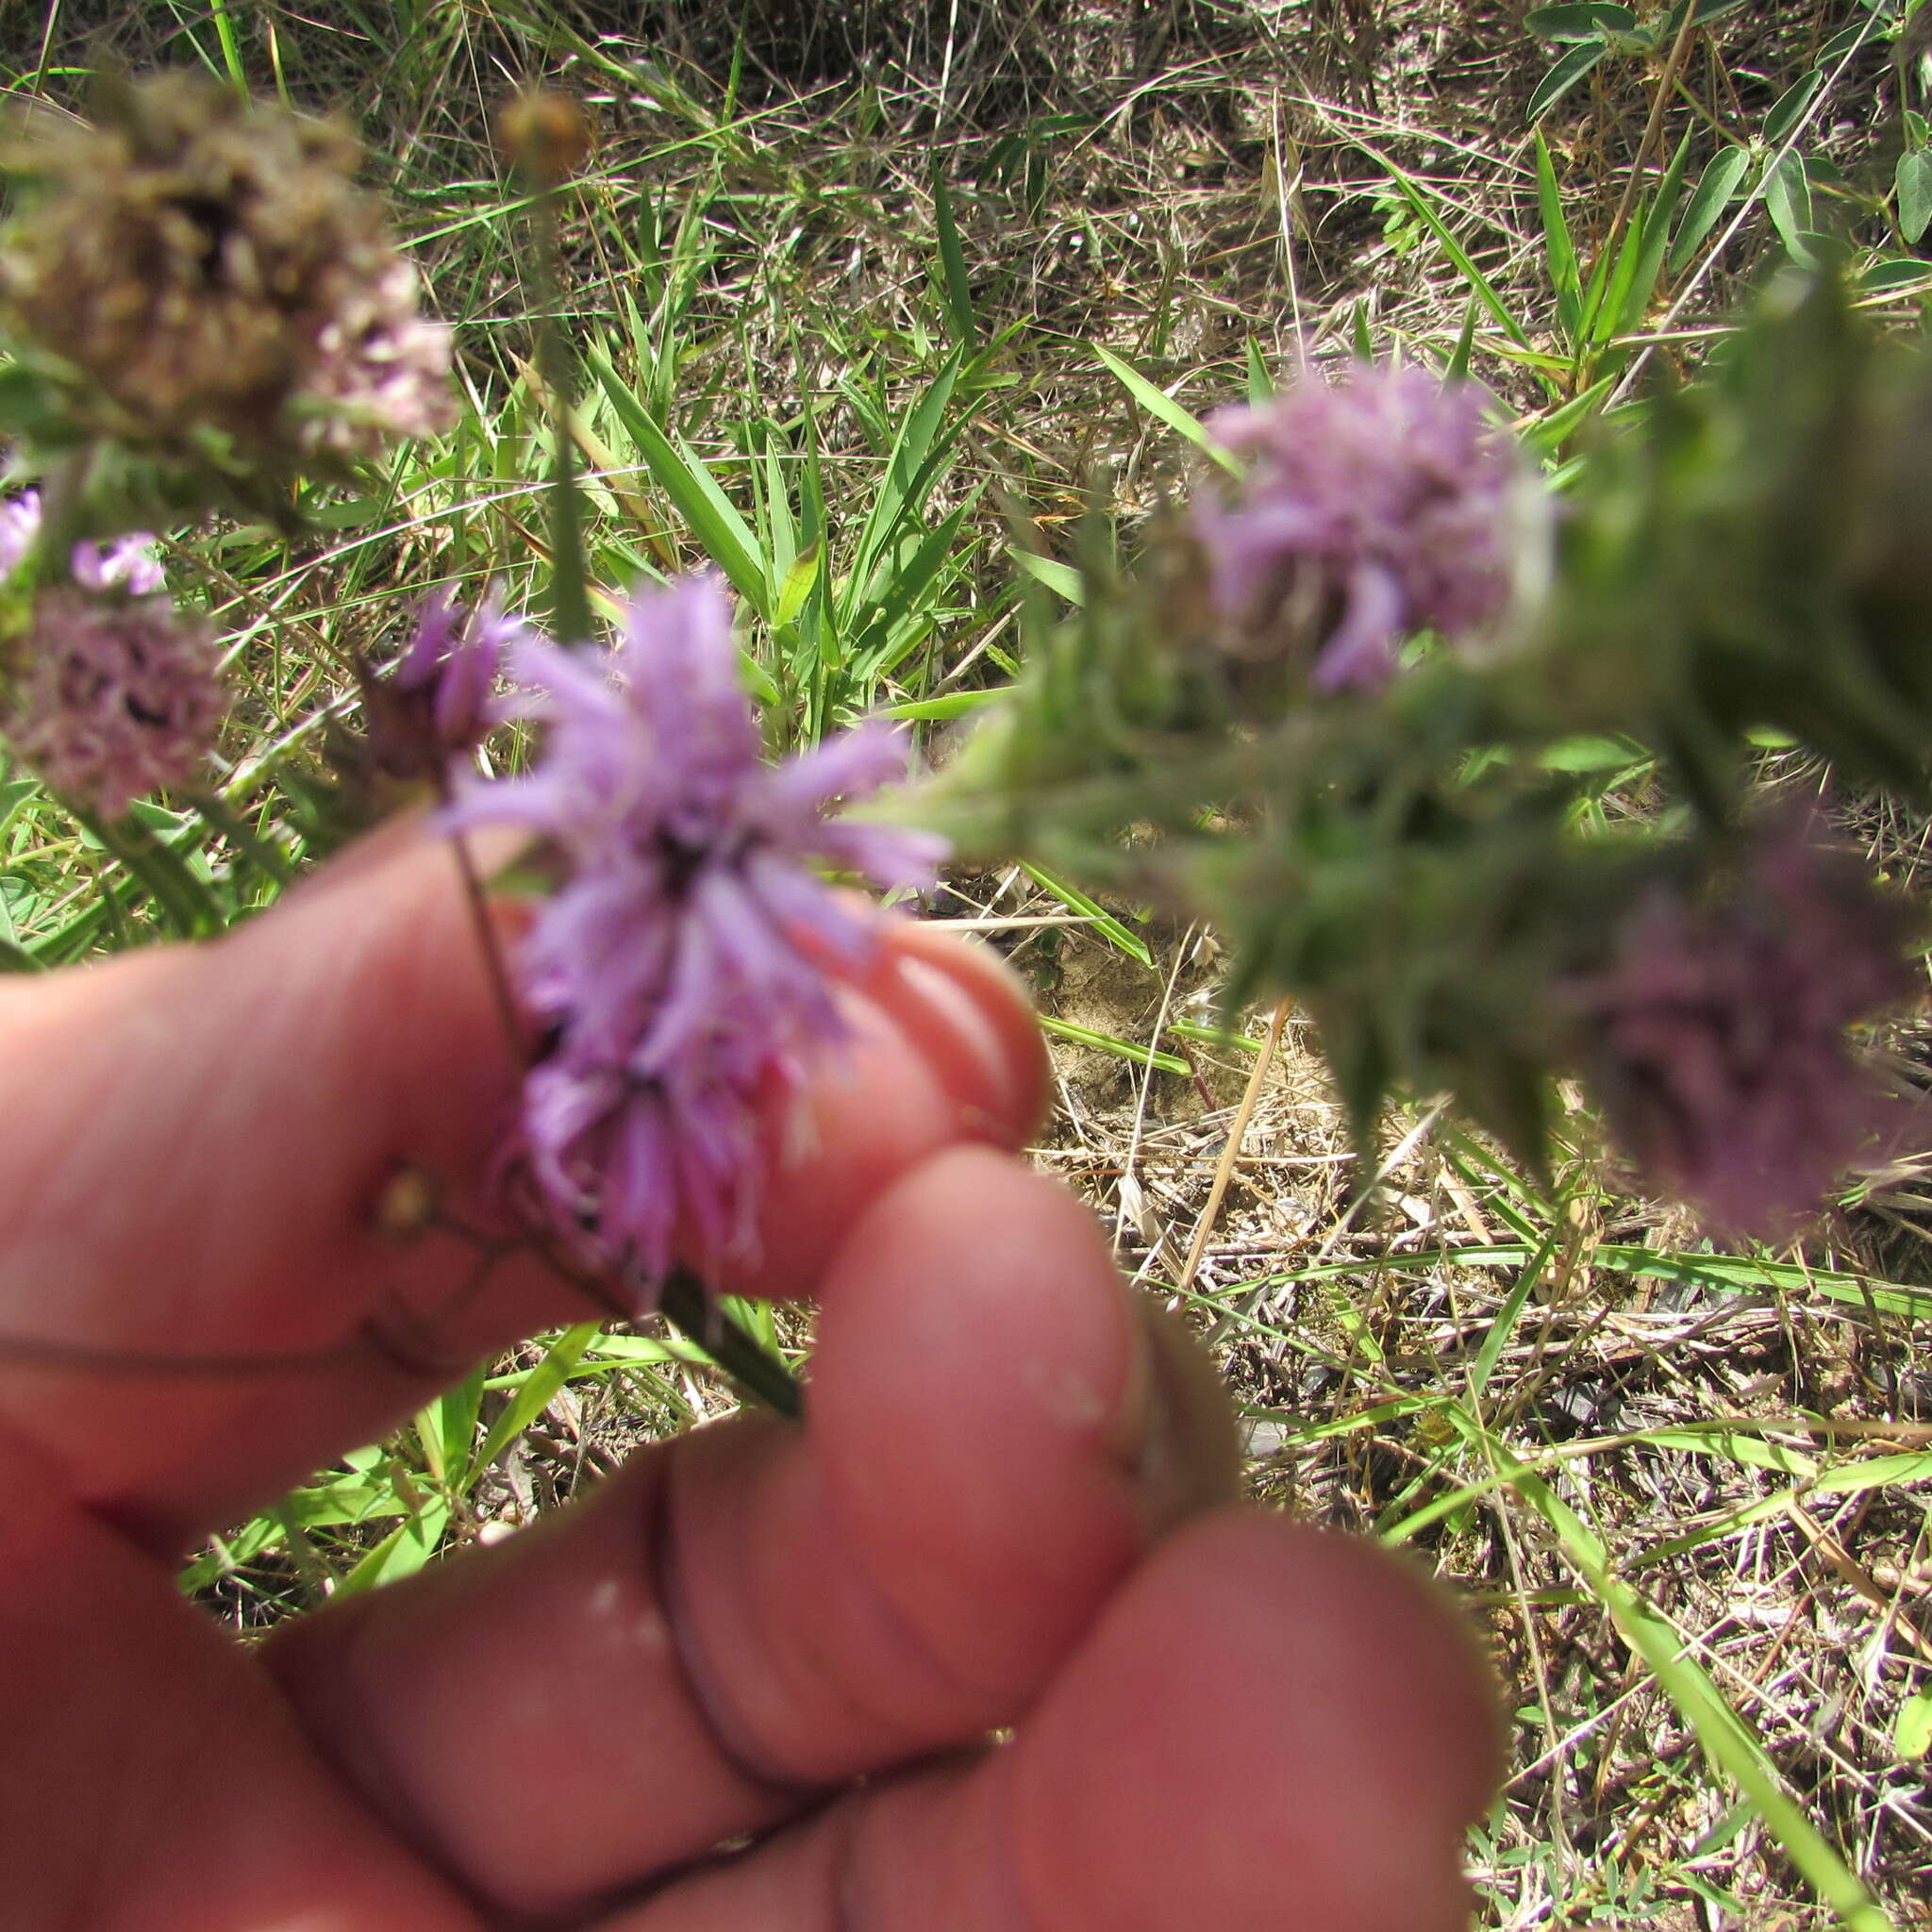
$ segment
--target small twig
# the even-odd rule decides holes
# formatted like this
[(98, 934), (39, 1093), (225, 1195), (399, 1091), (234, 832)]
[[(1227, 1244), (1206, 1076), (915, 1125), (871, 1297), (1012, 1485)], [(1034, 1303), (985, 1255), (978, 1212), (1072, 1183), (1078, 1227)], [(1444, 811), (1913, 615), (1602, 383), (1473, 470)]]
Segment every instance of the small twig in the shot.
[[(1637, 196), (1644, 167), (1660, 136), (1665, 111), (1697, 25), (1696, 8), (1688, 7), (1658, 78), (1643, 134), (1627, 175), (1620, 201), (1598, 256), (1600, 261), (1608, 259), (1628, 222)], [(1584, 317), (1581, 326), (1587, 328), (1595, 317)]]
[(1211, 1184), (1208, 1198), (1200, 1217), (1175, 1289), (1176, 1294), (1187, 1294), (1203, 1261), (1222, 1203), (1277, 1047), (1291, 1004), (1285, 1000), (1277, 1004), (1270, 1022), (1269, 1032), (1256, 1059)]

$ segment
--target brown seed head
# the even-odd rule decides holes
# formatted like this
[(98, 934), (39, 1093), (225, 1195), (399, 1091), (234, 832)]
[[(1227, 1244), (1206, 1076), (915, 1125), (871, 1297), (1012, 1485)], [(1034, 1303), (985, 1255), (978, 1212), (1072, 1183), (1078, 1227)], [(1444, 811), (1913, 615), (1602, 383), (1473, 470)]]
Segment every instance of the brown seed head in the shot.
[(585, 108), (573, 96), (552, 90), (530, 90), (505, 105), (498, 117), (498, 139), (505, 155), (539, 188), (556, 187), (578, 170), (587, 158), (591, 145), (591, 125)]

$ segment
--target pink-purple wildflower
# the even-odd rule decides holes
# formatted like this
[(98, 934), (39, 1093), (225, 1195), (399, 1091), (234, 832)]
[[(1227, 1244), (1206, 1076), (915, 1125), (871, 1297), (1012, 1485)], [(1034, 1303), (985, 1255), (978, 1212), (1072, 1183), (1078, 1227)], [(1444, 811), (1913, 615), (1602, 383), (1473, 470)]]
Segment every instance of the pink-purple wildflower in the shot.
[(212, 628), (205, 620), (177, 611), (165, 595), (106, 598), (68, 585), (43, 591), (35, 603), (27, 659), (7, 733), (18, 753), (37, 769), (52, 789), (112, 821), (137, 797), (189, 783), (200, 770), (225, 709)]
[(448, 325), (425, 318), (418, 310), (416, 275), (408, 264), (396, 258), (363, 284), (348, 286), (319, 329), (304, 387), (304, 401), (320, 407), (308, 420), (305, 432), (310, 446), (346, 453), (375, 452), (389, 437), (427, 438), (450, 429), (458, 412), (450, 386), (454, 336)]
[(1420, 367), (1353, 362), (1327, 378), (1309, 368), (1270, 403), (1220, 409), (1206, 424), (1216, 443), (1250, 463), (1240, 486), (1208, 488), (1192, 506), (1193, 528), (1208, 558), (1210, 595), (1224, 619), (1249, 634), (1311, 641), (1310, 682), (1320, 690), (1374, 687), (1393, 675), (1402, 640), (1426, 627), (1457, 640), (1498, 619), (1512, 594), (1523, 476), (1513, 450), (1485, 421), (1480, 393), (1467, 383), (1446, 383)]
[(504, 613), (500, 592), (492, 589), (478, 607), (464, 608), (445, 591), (434, 591), (422, 607), (414, 635), (386, 680), (366, 679), (365, 695), (371, 741), (380, 766), (407, 778), (445, 775), (467, 759), (505, 713), (494, 693), (508, 652), (532, 635), (525, 621)]
[[(100, 542), (77, 541), (70, 550), (69, 568), (73, 580), (83, 589), (99, 593), (121, 591), (133, 595), (148, 595), (164, 590), (163, 567), (153, 553), (154, 534), (138, 530)], [(39, 491), (30, 489), (0, 504), (0, 579), (10, 574), (40, 541), (43, 509)]]
[(0, 579), (9, 575), (32, 548), (38, 540), (42, 518), (40, 494), (37, 491), (29, 490), (14, 497), (0, 501)]
[(759, 730), (740, 683), (729, 601), (716, 579), (697, 576), (634, 596), (612, 650), (572, 652), (528, 638), (510, 650), (511, 678), (536, 694), (525, 708), (546, 727), (541, 758), (527, 776), (469, 788), (451, 815), (456, 826), (505, 823), (541, 833), (569, 870), (564, 885), (541, 911), (513, 963), (523, 998), (542, 1033), (542, 1050), (526, 1078), (512, 1155), (551, 1218), (649, 1292), (681, 1249), (707, 1264), (749, 1257), (769, 1147), (759, 1126), (770, 1104), (796, 1087), (813, 1052), (843, 1036), (827, 972), (861, 962), (875, 941), (878, 915), (823, 880), (818, 866), (894, 887), (927, 881), (942, 848), (924, 835), (837, 818), (837, 808), (906, 774), (908, 748), (895, 728), (869, 723), (774, 767), (762, 758)]
[(1769, 824), (1757, 835), (1741, 874), (1723, 894), (1697, 902), (1666, 886), (1655, 887), (1625, 918), (1606, 968), (1564, 989), (1564, 1003), (1581, 1026), (1583, 1065), (1594, 1074), (1612, 1132), (1649, 1184), (1695, 1207), (1719, 1232), (1766, 1236), (1787, 1233), (1816, 1209), (1840, 1174), (1894, 1124), (1897, 1110), (1850, 1048), (1845, 1028), (1907, 995), (1915, 982), (1903, 956), (1901, 918), (1849, 855), (1819, 848), (1802, 817)]
[[(211, 625), (176, 609), (164, 591), (164, 576), (148, 532), (135, 532), (103, 542), (77, 541), (69, 552), (70, 581), (44, 588), (34, 600), (28, 628), (13, 648), (20, 661), (11, 682), (4, 731), (12, 747), (57, 791), (108, 820), (118, 818), (135, 798), (190, 782), (199, 770), (226, 708)], [(15, 570), (41, 540), (42, 516), (39, 493), (31, 491), (0, 505), (0, 577)]]

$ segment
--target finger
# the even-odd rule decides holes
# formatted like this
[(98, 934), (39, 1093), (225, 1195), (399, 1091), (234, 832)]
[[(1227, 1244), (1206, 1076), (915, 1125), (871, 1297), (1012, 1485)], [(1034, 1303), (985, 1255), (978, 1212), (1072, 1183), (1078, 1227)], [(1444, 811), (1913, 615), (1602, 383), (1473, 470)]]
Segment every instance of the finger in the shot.
[(1202, 1371), (1150, 1344), (1092, 1221), (1058, 1188), (991, 1153), (958, 1148), (901, 1179), (858, 1224), (825, 1274), (824, 1326), (806, 1429), (744, 1417), (643, 1457), (588, 1506), (498, 1547), (324, 1613), (275, 1637), (268, 1658), (318, 1740), (383, 1815), (404, 1820), (430, 1857), (485, 1896), (518, 1911), (558, 1913), (816, 1803), (828, 1786), (979, 1735), (1018, 1716), (1124, 1574), (1166, 1524), (1232, 1491), (1236, 1463), (1225, 1408)]
[(599, 1932), (817, 1932), (828, 1924), (867, 1932), (944, 1924), (948, 1932), (1180, 1932), (1236, 1925), (1272, 1932), (1453, 1932), (1467, 1925), (1471, 1896), (1458, 1870), (1462, 1834), (1488, 1803), (1501, 1765), (1494, 1699), (1473, 1643), (1444, 1602), (1407, 1567), (1364, 1544), (1241, 1509), (1208, 1518), (1179, 1532), (1138, 1572), (1008, 1751), (867, 1790), (740, 1858), (670, 1885), (652, 1902), (604, 1920)]
[[(456, 1220), (488, 1222), (490, 1163), (512, 1111), (516, 1074), (454, 863), (441, 843), (393, 833), (375, 856), (355, 854), (347, 881), (325, 874), (275, 911), (211, 947), (155, 949), (42, 981), (0, 984), (0, 1056), (17, 1101), (0, 1121), (0, 1158), (11, 1183), (0, 1204), (0, 1468), (55, 1483), (159, 1542), (237, 1516), (346, 1447), (375, 1438), (473, 1358), (543, 1323), (581, 1317), (584, 1305), (525, 1258), (495, 1262), (448, 1230), (399, 1245), (377, 1225), (376, 1205), (401, 1167), (440, 1175)], [(1040, 1059), (1017, 992), (970, 957), (891, 928), (863, 987), (849, 995), (853, 1047), (772, 1133), (790, 1162), (772, 1191), (763, 1245), (774, 1283), (792, 1292), (808, 1287), (839, 1228), (898, 1171), (959, 1138), (1016, 1144), (1031, 1127), (1041, 1094)], [(180, 1374), (142, 1369), (146, 1356), (181, 1361)]]
[(39, 1511), (32, 1503), (11, 1509), (0, 1562), (0, 1705), (7, 1712), (6, 1750), (0, 1753), (0, 1868), (7, 1875), (0, 1923), (10, 1928), (84, 1927), (86, 1932), (481, 1932), (470, 1910), (330, 1777), (253, 1661), (178, 1594), (170, 1577), (102, 1525), (72, 1511)]

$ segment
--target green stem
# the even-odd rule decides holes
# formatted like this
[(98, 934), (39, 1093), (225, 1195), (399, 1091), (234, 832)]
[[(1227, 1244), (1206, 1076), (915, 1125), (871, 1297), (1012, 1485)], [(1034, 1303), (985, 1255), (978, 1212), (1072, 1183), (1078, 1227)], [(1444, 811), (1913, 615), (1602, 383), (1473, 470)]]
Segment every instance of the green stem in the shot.
[(714, 1361), (744, 1392), (779, 1415), (796, 1421), (803, 1417), (803, 1390), (793, 1374), (725, 1311), (697, 1275), (679, 1266), (666, 1277), (658, 1306), (670, 1324)]
[(535, 183), (531, 220), (536, 290), (537, 361), (547, 391), (553, 439), (553, 462), (546, 494), (552, 548), (552, 616), (557, 641), (565, 645), (586, 643), (591, 635), (588, 562), (582, 529), (582, 498), (576, 483), (576, 457), (572, 424), (575, 376), (575, 362), (560, 318), (562, 274), (557, 215), (558, 187)]

